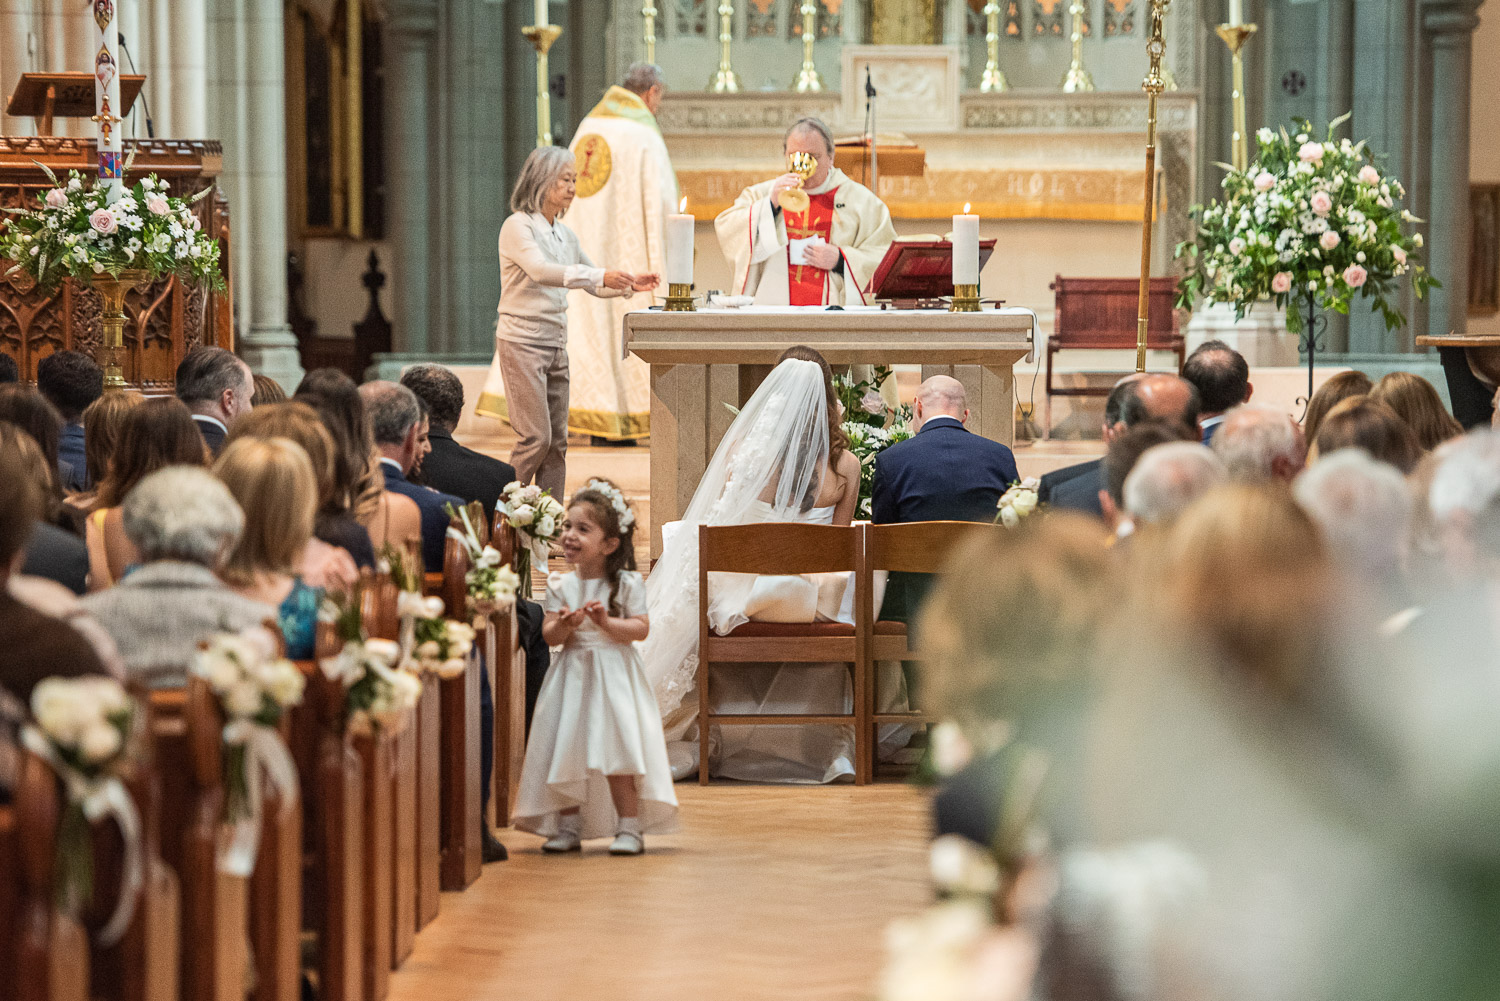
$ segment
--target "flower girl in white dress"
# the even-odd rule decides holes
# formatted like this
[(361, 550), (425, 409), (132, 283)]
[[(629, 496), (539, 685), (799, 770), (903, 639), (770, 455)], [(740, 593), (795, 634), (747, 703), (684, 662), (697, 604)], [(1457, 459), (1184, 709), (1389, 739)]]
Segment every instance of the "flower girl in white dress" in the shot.
[(644, 581), (635, 568), (633, 541), (634, 516), (617, 486), (596, 478), (571, 498), (560, 543), (573, 572), (550, 574), (544, 604), (543, 637), (562, 652), (554, 655), (538, 696), (520, 784), (516, 827), (548, 837), (542, 848), (549, 853), (580, 850), (581, 840), (616, 835), (609, 852), (625, 856), (644, 852), (644, 833), (667, 833), (677, 828), (677, 804), (657, 702), (635, 645), (649, 634)]

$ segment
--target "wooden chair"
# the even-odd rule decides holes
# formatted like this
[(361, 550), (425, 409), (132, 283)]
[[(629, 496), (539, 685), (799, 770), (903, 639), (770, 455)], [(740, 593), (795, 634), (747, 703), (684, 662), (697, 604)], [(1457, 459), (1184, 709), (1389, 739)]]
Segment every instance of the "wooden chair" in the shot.
[(913, 647), (908, 623), (875, 619), (873, 605), (873, 575), (878, 571), (905, 573), (936, 574), (944, 569), (953, 550), (976, 533), (1007, 531), (1003, 527), (991, 524), (954, 521), (935, 521), (898, 524), (864, 524), (863, 559), (860, 574), (865, 586), (855, 596), (860, 603), (856, 617), (868, 627), (865, 693), (868, 699), (865, 716), (872, 775), (876, 766), (877, 734), (880, 725), (936, 722), (938, 718), (919, 708), (907, 712), (885, 713), (878, 711), (878, 661), (919, 661), (926, 658), (919, 644)]
[[(710, 725), (851, 725), (855, 728), (857, 785), (869, 781), (869, 727), (865, 720), (865, 630), (839, 623), (781, 624), (748, 622), (722, 637), (711, 632), (708, 619), (710, 572), (731, 572), (774, 575), (848, 571), (855, 575), (856, 607), (868, 607), (864, 577), (859, 574), (862, 536), (859, 528), (787, 523), (766, 523), (734, 526), (699, 526), (700, 653), (697, 677), (699, 704), (700, 784), (709, 784)], [(851, 665), (854, 691), (853, 711), (846, 714), (810, 715), (792, 714), (713, 714), (710, 689), (711, 663), (778, 662), (789, 663), (846, 662)]]
[[(1053, 382), (1053, 357), (1059, 350), (1134, 350), (1137, 345), (1139, 282), (1138, 278), (1066, 278), (1058, 274), (1050, 287), (1055, 291), (1054, 329), (1047, 341), (1045, 387), (1046, 406), (1045, 423), (1049, 436), (1052, 427), (1051, 400), (1053, 396), (1108, 396), (1111, 386), (1058, 387)], [(1179, 375), (1185, 360), (1185, 338), (1178, 332), (1175, 309), (1175, 279), (1167, 276), (1149, 279), (1147, 347), (1151, 350), (1167, 350), (1177, 353)]]
[(30, 753), (23, 753), (13, 803), (0, 807), (0, 999), (7, 1001), (86, 1001), (89, 996), (89, 952), (85, 932), (76, 921), (58, 912), (54, 905), (55, 848), (62, 807), (58, 781), (47, 764)]
[(181, 995), (184, 1001), (224, 1001), (245, 996), (248, 961), (248, 879), (219, 872), (218, 845), (224, 798), (221, 733), (224, 724), (214, 696), (203, 679), (190, 678), (186, 688), (151, 691), (149, 732), (162, 785), (160, 820), (163, 859), (178, 873), (181, 892)]
[[(439, 882), (443, 890), (463, 890), (478, 879), (482, 865), (481, 829), (480, 684), (478, 658), (472, 656), (464, 675), (440, 682), (441, 747), (440, 752), (441, 799), (440, 836), (442, 851)], [(450, 537), (446, 542), (441, 595), (447, 608), (463, 609), (465, 598), (464, 578), (470, 564), (464, 547)]]

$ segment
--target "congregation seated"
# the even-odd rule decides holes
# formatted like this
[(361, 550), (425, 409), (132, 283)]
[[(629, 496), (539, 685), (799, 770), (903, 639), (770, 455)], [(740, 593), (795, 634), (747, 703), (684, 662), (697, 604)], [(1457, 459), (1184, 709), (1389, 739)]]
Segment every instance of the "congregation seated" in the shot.
[(487, 522), (493, 522), (496, 503), (503, 487), (516, 480), (515, 469), (509, 464), (458, 444), (453, 435), (462, 414), (464, 403), (463, 384), (452, 371), (439, 364), (414, 365), (402, 374), (400, 384), (411, 390), (426, 407), (430, 422), (428, 435), (429, 451), (420, 461), (419, 482), (436, 490), (457, 496), (466, 502), (479, 501), (484, 507)]
[[(399, 547), (421, 535), (421, 513), (413, 500), (386, 489), (369, 419), (357, 385), (346, 374), (328, 367), (307, 373), (292, 399), (309, 404), (317, 412), (335, 442), (335, 495), (342, 512), (323, 525), (337, 535), (325, 536), (326, 540), (349, 551), (361, 567), (374, 566), (375, 552), (389, 544)], [(365, 531), (371, 546), (368, 555), (360, 551), (362, 541), (350, 525), (350, 519)]]
[(1348, 397), (1334, 406), (1323, 420), (1311, 448), (1313, 458), (1351, 447), (1360, 448), (1378, 460), (1389, 463), (1404, 475), (1411, 473), (1419, 461), (1422, 451), (1415, 433), (1388, 404), (1367, 396)]
[(124, 390), (102, 395), (84, 411), (82, 419), (84, 430), (84, 457), (88, 488), (67, 495), (63, 502), (69, 516), (76, 524), (85, 525), (88, 514), (96, 507), (99, 489), (108, 473), (111, 459), (117, 449), (126, 414), (146, 400), (143, 395), (134, 391)]
[(227, 447), (244, 438), (286, 440), (298, 445), (309, 459), (315, 476), (315, 514), (313, 533), (302, 552), (299, 572), (308, 586), (346, 589), (352, 584), (360, 565), (353, 556), (356, 550), (365, 556), (365, 566), (373, 566), (374, 556), (367, 531), (344, 508), (336, 477), (338, 469), (333, 438), (315, 410), (303, 403), (287, 401), (257, 407), (238, 421), (225, 442)]
[(1202, 494), (1223, 482), (1227, 476), (1222, 460), (1210, 449), (1187, 442), (1167, 442), (1147, 449), (1126, 476), (1122, 488), (1122, 499), (1125, 513), (1137, 529), (1168, 526)]
[(1119, 536), (1127, 536), (1133, 529), (1133, 524), (1125, 514), (1124, 488), (1126, 480), (1142, 457), (1153, 448), (1170, 443), (1197, 443), (1199, 436), (1194, 429), (1180, 422), (1147, 419), (1129, 427), (1112, 441), (1103, 461), (1103, 486), (1099, 500), (1105, 524)]
[(1337, 569), (1346, 579), (1357, 582), (1386, 614), (1394, 613), (1410, 605), (1412, 595), (1406, 579), (1413, 511), (1413, 496), (1398, 470), (1358, 448), (1346, 448), (1321, 457), (1294, 484), (1294, 498), (1318, 525)]
[(253, 375), (248, 365), (231, 352), (221, 348), (204, 346), (189, 352), (177, 367), (174, 386), (177, 398), (187, 405), (206, 445), (215, 457), (220, 452), (229, 428), (237, 418), (250, 411), (255, 390)]
[(18, 385), (0, 387), (0, 420), (22, 431), (37, 446), (46, 466), (28, 474), (43, 486), (46, 499), (42, 518), (34, 526), (26, 546), (22, 573), (54, 581), (79, 595), (86, 590), (88, 574), (88, 556), (77, 535), (63, 527), (68, 522), (62, 508), (58, 469), (58, 450), (62, 421), (55, 407), (34, 389)]
[(279, 382), (269, 376), (257, 373), (253, 377), (253, 384), (254, 388), (251, 403), (252, 409), (277, 403), (285, 402), (288, 398), (286, 392)]
[(1315, 441), (1321, 423), (1334, 406), (1346, 398), (1365, 395), (1371, 392), (1374, 384), (1366, 373), (1356, 370), (1346, 370), (1335, 374), (1323, 382), (1312, 395), (1302, 422), (1302, 428), (1305, 439), (1309, 444)]
[(91, 590), (99, 590), (119, 581), (140, 558), (123, 524), (122, 505), (134, 488), (151, 473), (173, 465), (206, 466), (211, 455), (190, 412), (185, 405), (173, 397), (157, 397), (129, 409), (121, 422), (118, 440), (92, 510), (88, 513), (85, 530), (88, 553)]
[(94, 481), (89, 477), (86, 460), (83, 415), (88, 408), (103, 395), (103, 372), (92, 358), (80, 351), (67, 350), (53, 352), (37, 364), (37, 389), (58, 411), (64, 422), (60, 438), (58, 469), (62, 489), (68, 493), (89, 489)]
[(1413, 432), (1422, 451), (1427, 452), (1463, 433), (1463, 427), (1445, 408), (1441, 398), (1430, 382), (1413, 373), (1399, 371), (1386, 374), (1368, 393), (1369, 398), (1388, 404)]
[(281, 438), (245, 438), (228, 442), (211, 470), (227, 487), (245, 514), (244, 528), (219, 575), (238, 594), (275, 607), (289, 658), (311, 659), (323, 588), (307, 584), (300, 572), (313, 529), (317, 503), (317, 481), (307, 453), (294, 442)]
[(15, 383), (19, 382), (19, 367), (15, 359), (8, 353), (0, 352), (0, 385)]
[(430, 568), (441, 568), (449, 517), (445, 510), (446, 505), (462, 506), (462, 499), (410, 481), (408, 475), (417, 463), (420, 452), (420, 405), (412, 391), (396, 383), (378, 381), (365, 383), (358, 390), (367, 410), (386, 491), (413, 501), (420, 513), (420, 532), (424, 565)]
[(1223, 462), (1230, 478), (1241, 482), (1260, 483), (1274, 480), (1288, 483), (1303, 469), (1307, 455), (1307, 442), (1300, 427), (1286, 412), (1268, 404), (1246, 403), (1229, 411), (1214, 438), (1212, 447)]
[(130, 678), (155, 688), (183, 686), (186, 671), (200, 642), (215, 632), (241, 630), (276, 618), (276, 608), (234, 592), (217, 576), (240, 540), (246, 522), (243, 512), (226, 486), (205, 469), (189, 466), (169, 466), (144, 476), (126, 495), (121, 512), (123, 530), (139, 558), (139, 565), (113, 587), (87, 595), (84, 605), (116, 641)]
[(1249, 367), (1245, 358), (1223, 341), (1209, 340), (1198, 346), (1183, 363), (1182, 377), (1194, 385), (1200, 395), (1201, 409), (1199, 421), (1202, 443), (1209, 446), (1229, 410), (1249, 401), (1253, 393), (1253, 386), (1249, 381)]

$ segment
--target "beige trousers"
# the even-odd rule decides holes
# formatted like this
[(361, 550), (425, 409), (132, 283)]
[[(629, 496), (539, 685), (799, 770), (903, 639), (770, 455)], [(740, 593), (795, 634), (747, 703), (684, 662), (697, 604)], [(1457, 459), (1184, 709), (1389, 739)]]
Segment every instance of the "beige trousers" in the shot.
[(539, 345), (500, 339), (497, 345), (510, 423), (520, 437), (510, 457), (519, 482), (525, 484), (534, 481), (559, 501), (565, 503), (567, 424), (569, 408), (569, 371), (566, 347)]

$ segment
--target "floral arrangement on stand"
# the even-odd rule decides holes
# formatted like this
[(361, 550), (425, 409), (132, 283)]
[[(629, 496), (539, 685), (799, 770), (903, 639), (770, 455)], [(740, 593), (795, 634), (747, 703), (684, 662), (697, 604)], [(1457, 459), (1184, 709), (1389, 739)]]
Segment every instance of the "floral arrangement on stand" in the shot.
[(519, 536), (517, 550), (514, 557), (514, 570), (519, 579), (522, 596), (530, 598), (532, 594), (531, 571), (532, 566), (547, 567), (550, 545), (560, 538), (565, 511), (564, 506), (547, 491), (534, 484), (523, 486), (518, 482), (512, 482), (503, 489), (498, 510), (503, 511), (506, 523), (516, 530)]
[(1028, 517), (1038, 509), (1040, 480), (1034, 477), (1027, 477), (1011, 485), (997, 501), (997, 512), (994, 522), (1008, 528), (1016, 528), (1022, 520)]
[(280, 640), (268, 627), (258, 626), (236, 633), (215, 634), (201, 644), (189, 671), (205, 681), (218, 700), (227, 725), (223, 729), (225, 786), (224, 821), (232, 827), (232, 835), (221, 851), (220, 868), (230, 875), (249, 876), (255, 864), (261, 827), (261, 774), (269, 780), (287, 810), (299, 795), (296, 767), (277, 728), (285, 710), (301, 703), (306, 682), (299, 670), (283, 656)]
[(140, 817), (119, 776), (137, 723), (136, 705), (118, 681), (97, 675), (72, 678), (45, 678), (33, 688), (30, 702), (33, 724), (21, 729), (22, 745), (47, 763), (60, 779), (67, 799), (57, 835), (57, 903), (65, 913), (74, 914), (91, 899), (93, 886), (92, 823), (108, 817), (116, 821), (125, 847), (122, 880), (116, 910), (98, 935), (99, 943), (106, 946), (116, 943), (129, 925), (143, 878)]
[(345, 690), (345, 713), (350, 729), (357, 733), (370, 733), (379, 728), (394, 729), (404, 712), (416, 706), (421, 694), (421, 683), (412, 672), (400, 669), (403, 659), (401, 645), (395, 641), (368, 638), (361, 617), (359, 595), (355, 594), (329, 594), (319, 612), (320, 621), (332, 625), (343, 646), (337, 654), (319, 659), (319, 667), (329, 679), (343, 682)]
[(1423, 234), (1407, 228), (1423, 222), (1398, 204), (1407, 192), (1397, 178), (1384, 173), (1364, 141), (1334, 140), (1334, 132), (1349, 118), (1347, 114), (1329, 124), (1324, 140), (1315, 140), (1310, 122), (1294, 118), (1294, 131), (1259, 129), (1256, 158), (1244, 172), (1226, 167), (1222, 200), (1191, 209), (1197, 224), (1196, 238), (1175, 248), (1186, 269), (1178, 287), (1178, 307), (1191, 308), (1198, 299), (1233, 305), (1238, 320), (1258, 301), (1272, 301), (1285, 308), (1288, 331), (1300, 334), (1308, 356), (1310, 381), (1320, 328), (1319, 309), (1348, 314), (1355, 297), (1370, 299), (1389, 330), (1406, 323), (1396, 297), (1408, 283), (1418, 298), (1441, 283), (1427, 272), (1420, 258)]
[(913, 436), (911, 408), (905, 406), (889, 408), (880, 392), (880, 386), (891, 377), (892, 370), (884, 365), (873, 368), (871, 379), (856, 380), (847, 372), (835, 376), (834, 387), (842, 409), (843, 418), (841, 429), (848, 439), (850, 452), (859, 460), (861, 469), (860, 490), (855, 516), (866, 520), (872, 516), (871, 499), (876, 457), (888, 447)]
[(39, 197), (38, 208), (6, 208), (11, 217), (0, 235), (0, 257), (15, 262), (4, 274), (24, 272), (44, 288), (52, 288), (67, 276), (88, 282), (103, 274), (117, 278), (127, 271), (142, 272), (144, 281), (175, 274), (185, 281), (222, 290), (225, 283), (219, 266), (220, 248), (218, 241), (204, 233), (193, 207), (213, 189), (207, 188), (186, 199), (168, 195), (166, 183), (154, 174), (140, 179), (111, 204), (108, 197), (108, 182), (86, 181), (78, 171), (70, 171), (66, 182), (60, 181), (52, 170), (38, 163), (54, 186)]

